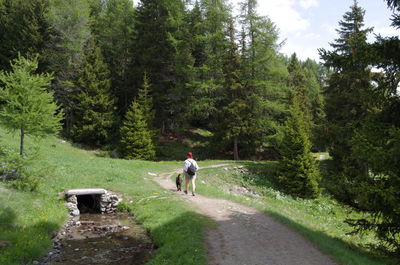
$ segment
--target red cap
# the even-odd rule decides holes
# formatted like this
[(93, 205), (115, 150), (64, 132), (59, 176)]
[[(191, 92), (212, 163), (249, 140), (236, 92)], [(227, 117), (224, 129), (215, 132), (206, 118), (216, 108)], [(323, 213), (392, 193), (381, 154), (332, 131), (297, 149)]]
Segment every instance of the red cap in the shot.
[(193, 158), (192, 152), (188, 152), (187, 155), (188, 158)]

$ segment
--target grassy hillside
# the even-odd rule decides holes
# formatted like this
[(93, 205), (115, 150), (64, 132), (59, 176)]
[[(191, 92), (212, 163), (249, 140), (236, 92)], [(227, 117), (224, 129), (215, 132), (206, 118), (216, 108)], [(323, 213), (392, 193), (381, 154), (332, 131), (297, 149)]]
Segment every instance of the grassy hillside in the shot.
[[(21, 192), (11, 189), (0, 181), (0, 241), (10, 241), (13, 245), (0, 249), (0, 264), (29, 264), (34, 259), (43, 255), (51, 243), (51, 233), (57, 230), (67, 218), (67, 211), (58, 193), (70, 188), (99, 187), (121, 193), (136, 217), (149, 231), (158, 248), (153, 260), (148, 264), (189, 264), (194, 265), (207, 264), (203, 236), (204, 228), (214, 225), (210, 220), (195, 213), (189, 206), (178, 200), (174, 193), (162, 189), (152, 181), (153, 174), (170, 172), (181, 166), (182, 161), (160, 162), (131, 161), (99, 157), (101, 152), (83, 150), (75, 147), (69, 143), (54, 137), (49, 137), (35, 144), (33, 139), (27, 139), (28, 152), (33, 152), (36, 146), (40, 148), (38, 160), (30, 166), (34, 169), (45, 169), (46, 175), (42, 180), (37, 192)], [(378, 265), (391, 264), (389, 260), (374, 256), (365, 245), (377, 243), (371, 235), (359, 236), (346, 234), (352, 230), (344, 222), (345, 218), (360, 216), (349, 208), (343, 207), (325, 194), (317, 200), (297, 200), (283, 194), (274, 186), (272, 177), (276, 162), (251, 163), (231, 164), (226, 168), (212, 168), (199, 170), (198, 193), (214, 197), (223, 197), (252, 206), (271, 215), (280, 221), (289, 225), (312, 241), (323, 251), (334, 257), (339, 264), (354, 265)], [(163, 150), (165, 157), (183, 155), (187, 147), (201, 146), (200, 142), (188, 140), (180, 146), (179, 151), (175, 150), (173, 141), (167, 145), (170, 149)], [(2, 145), (18, 151), (18, 139), (6, 134), (0, 129)], [(200, 166), (223, 163), (219, 161), (199, 161)]]
[[(152, 181), (150, 173), (168, 172), (181, 166), (181, 162), (161, 162), (131, 161), (98, 157), (95, 152), (87, 151), (75, 148), (69, 143), (54, 137), (49, 137), (35, 144), (33, 139), (28, 138), (26, 142), (28, 152), (33, 152), (35, 146), (40, 148), (40, 157), (31, 167), (46, 169), (46, 176), (42, 180), (37, 192), (19, 192), (9, 188), (0, 182), (0, 241), (11, 241), (11, 246), (0, 249), (0, 264), (28, 264), (34, 259), (43, 255), (51, 243), (51, 233), (59, 228), (67, 218), (67, 209), (63, 206), (64, 200), (57, 194), (67, 189), (89, 187), (99, 187), (111, 190), (121, 194), (127, 202), (134, 202), (128, 206), (134, 209), (134, 213), (137, 218), (150, 232), (158, 249), (154, 259), (150, 264), (207, 264), (202, 237), (203, 228), (213, 223), (195, 213), (182, 202), (172, 199), (173, 194), (163, 190)], [(2, 146), (7, 146), (18, 152), (18, 137), (12, 137), (0, 129)], [(194, 231), (190, 231), (194, 227), (198, 228)]]

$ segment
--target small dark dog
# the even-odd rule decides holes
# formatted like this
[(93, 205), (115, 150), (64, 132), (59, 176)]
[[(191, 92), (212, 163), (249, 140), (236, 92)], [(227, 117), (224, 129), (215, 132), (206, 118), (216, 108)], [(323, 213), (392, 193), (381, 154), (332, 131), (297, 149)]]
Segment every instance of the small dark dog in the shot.
[(181, 174), (177, 174), (179, 175), (176, 177), (176, 183), (177, 191), (181, 191), (182, 179)]

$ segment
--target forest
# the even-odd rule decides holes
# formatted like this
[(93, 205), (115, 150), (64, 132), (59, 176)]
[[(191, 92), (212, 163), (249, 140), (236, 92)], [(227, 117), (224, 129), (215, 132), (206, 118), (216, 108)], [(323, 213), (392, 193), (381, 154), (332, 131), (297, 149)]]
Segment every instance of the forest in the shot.
[[(342, 203), (371, 214), (368, 219), (347, 220), (356, 232), (371, 231), (380, 239), (387, 252), (400, 256), (400, 100), (399, 96), (400, 42), (398, 36), (382, 37), (364, 25), (365, 10), (355, 1), (337, 24), (338, 39), (331, 40), (330, 49), (319, 49), (321, 63), (308, 59), (302, 62), (295, 53), (289, 57), (280, 52), (279, 30), (270, 18), (257, 14), (257, 0), (242, 0), (237, 15), (227, 0), (142, 0), (136, 5), (130, 0), (0, 0), (0, 123), (10, 131), (16, 132), (20, 140), (20, 156), (25, 156), (25, 135), (41, 136), (51, 133), (90, 149), (101, 149), (118, 158), (157, 161), (162, 159), (160, 151), (165, 141), (178, 141), (194, 129), (205, 130), (213, 137), (205, 152), (197, 155), (202, 159), (265, 160), (279, 160), (276, 181), (285, 192), (299, 198), (314, 199), (322, 192), (328, 192)], [(393, 11), (392, 26), (400, 29), (400, 0), (386, 0), (387, 8)], [(331, 158), (322, 170), (312, 153), (328, 152)], [(368, 36), (374, 36), (373, 42), (367, 42)]]

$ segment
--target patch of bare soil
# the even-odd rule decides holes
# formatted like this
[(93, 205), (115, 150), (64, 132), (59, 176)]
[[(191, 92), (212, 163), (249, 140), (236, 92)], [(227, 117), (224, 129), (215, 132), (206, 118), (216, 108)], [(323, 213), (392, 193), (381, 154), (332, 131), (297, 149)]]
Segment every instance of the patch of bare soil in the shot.
[[(216, 221), (218, 225), (215, 229), (210, 229), (206, 234), (206, 240), (209, 264), (212, 265), (336, 265), (331, 258), (319, 251), (314, 245), (290, 228), (278, 222), (261, 212), (253, 208), (229, 201), (221, 199), (209, 198), (198, 194), (194, 197), (189, 195), (185, 195), (182, 191), (182, 199), (193, 206), (200, 213), (207, 216)], [(163, 188), (176, 191), (175, 184), (171, 179), (171, 175), (178, 172), (166, 173), (159, 176), (156, 180)], [(215, 165), (215, 167), (224, 165)]]

